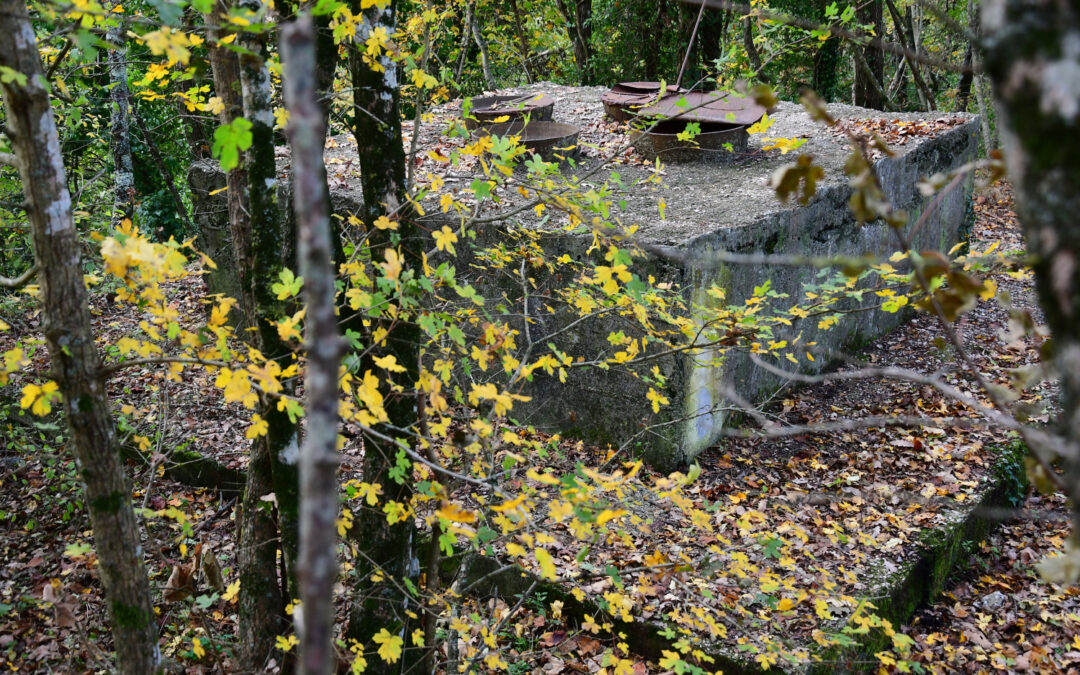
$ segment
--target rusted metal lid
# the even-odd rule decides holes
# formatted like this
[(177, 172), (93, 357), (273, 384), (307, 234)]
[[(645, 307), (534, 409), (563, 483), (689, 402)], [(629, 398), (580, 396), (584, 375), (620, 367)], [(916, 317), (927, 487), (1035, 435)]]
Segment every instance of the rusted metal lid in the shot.
[[(616, 85), (602, 95), (601, 100), (608, 115), (617, 120), (625, 120), (634, 115), (637, 109), (655, 99), (660, 91), (661, 82), (638, 81), (640, 82), (624, 82)], [(666, 89), (668, 93), (674, 94), (683, 91), (673, 85), (667, 85)]]
[(476, 120), (466, 119), (466, 126), (471, 129), (479, 125), (486, 125), (499, 117), (506, 116), (513, 118), (519, 118), (528, 115), (532, 121), (545, 121), (551, 119), (554, 106), (554, 98), (542, 93), (534, 93), (523, 95), (501, 95), (478, 97), (472, 99), (473, 108), (471, 114)]
[(573, 125), (548, 121), (530, 121), (526, 126), (521, 119), (489, 125), (475, 130), (474, 135), (492, 134), (497, 136), (520, 135), (522, 144), (529, 150), (549, 160), (558, 153), (565, 155), (576, 154), (576, 149), (569, 146), (576, 146), (580, 128)]
[(766, 112), (765, 108), (757, 104), (753, 98), (732, 92), (690, 92), (665, 96), (657, 102), (637, 111), (638, 116), (649, 118), (660, 117), (670, 119), (677, 118), (682, 120), (744, 126), (751, 125), (759, 121)]

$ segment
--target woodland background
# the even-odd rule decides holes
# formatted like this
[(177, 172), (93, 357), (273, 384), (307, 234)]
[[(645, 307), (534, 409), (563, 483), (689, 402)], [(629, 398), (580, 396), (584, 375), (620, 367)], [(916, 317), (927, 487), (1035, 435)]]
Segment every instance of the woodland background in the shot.
[[(1067, 1), (790, 1), (678, 3), (671, 0), (427, 0), (32, 2), (0, 0), (0, 238), (0, 508), (6, 564), (0, 572), (0, 653), (13, 671), (116, 672), (711, 672), (739, 669), (1074, 672), (1080, 663), (1080, 265), (1080, 160), (1073, 148), (1080, 112), (1080, 11)], [(473, 137), (445, 114), (449, 103), (500, 88), (543, 82), (580, 85), (676, 79), (689, 86), (737, 90), (765, 104), (800, 99), (815, 118), (852, 142), (846, 171), (859, 221), (885, 220), (896, 230), (896, 252), (884, 259), (786, 261), (820, 267), (823, 282), (797, 299), (762, 293), (700, 306), (634, 267), (648, 254), (616, 215), (621, 193), (618, 164), (643, 161), (628, 147), (598, 156), (602, 188), (576, 176), (580, 167), (530, 158), (516, 137)], [(581, 369), (627, 368), (648, 384), (653, 411), (672, 404), (648, 359), (662, 351), (694, 352), (718, 345), (748, 353), (798, 383), (764, 407), (740, 403), (745, 423), (682, 472), (660, 475), (620, 448), (598, 448), (516, 423), (527, 383)], [(978, 112), (985, 154), (976, 166), (975, 226), (969, 246), (947, 252), (911, 251), (909, 221), (883, 199), (871, 155), (921, 132), (890, 122), (889, 111)], [(860, 311), (911, 311), (914, 321), (858, 354), (833, 356), (839, 369), (806, 377), (771, 337), (779, 326)], [(565, 354), (529, 330), (537, 307), (592, 323), (619, 319), (604, 354)], [(586, 260), (555, 254), (510, 214), (491, 220), (480, 207), (513, 190), (551, 227), (592, 237)], [(355, 161), (363, 200), (352, 212), (331, 212), (323, 147)], [(775, 176), (780, 197), (811, 200), (820, 170), (792, 139), (772, 139), (793, 161)], [(871, 596), (871, 578), (921, 559), (927, 583), (907, 602)], [(840, 126), (826, 103), (843, 101), (882, 111), (873, 124)], [(524, 296), (483, 297), (484, 278), (519, 279)], [(478, 246), (475, 232), (495, 224), (512, 233), (502, 245)], [(969, 513), (1003, 526), (993, 533), (949, 525)], [(425, 228), (425, 211), (457, 214), (457, 227)], [(927, 177), (926, 192), (954, 189), (959, 176)], [(418, 147), (423, 124), (440, 128), (437, 147)], [(221, 172), (222, 184), (207, 190), (199, 167)], [(995, 494), (1008, 505), (969, 510)], [(443, 169), (418, 171), (420, 153)]]

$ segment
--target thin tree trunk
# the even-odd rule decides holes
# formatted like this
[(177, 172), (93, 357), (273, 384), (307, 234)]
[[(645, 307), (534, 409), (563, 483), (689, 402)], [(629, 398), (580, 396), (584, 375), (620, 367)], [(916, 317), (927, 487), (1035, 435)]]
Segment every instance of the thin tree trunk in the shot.
[[(861, 75), (861, 82), (857, 81), (855, 87), (855, 105), (862, 105), (866, 107), (883, 110), (891, 109), (892, 105), (877, 76), (871, 70), (871, 65), (867, 62), (863, 52), (856, 44), (853, 48), (853, 57), (856, 67), (856, 72)], [(860, 87), (868, 87), (873, 91), (872, 95), (868, 97), (865, 92), (860, 95)]]
[[(218, 42), (217, 21), (224, 21), (228, 14), (228, 6), (224, 0), (217, 0), (215, 15), (207, 16), (208, 47), (215, 93), (222, 101), (223, 105), (218, 117), (219, 124), (230, 124), (234, 119), (244, 117), (240, 80), (239, 63), (237, 54)], [(231, 265), (239, 278), (242, 252), (249, 250), (251, 238), (247, 188), (247, 173), (245, 165), (241, 164), (226, 173), (226, 193), (228, 208), (228, 221), (232, 238)], [(237, 309), (240, 315), (237, 323), (244, 329), (254, 326), (254, 319), (251, 313), (255, 303), (250, 288), (241, 282)], [(257, 539), (261, 541), (276, 539), (276, 532)]]
[(177, 215), (184, 226), (186, 232), (191, 233), (193, 228), (187, 209), (177, 188), (172, 174), (165, 162), (155, 141), (141, 116), (133, 109), (131, 115), (139, 129), (156, 168), (170, 193), (177, 211)]
[(460, 89), (460, 82), (468, 54), (472, 31), (473, 14), (475, 10), (475, 0), (466, 0), (465, 11), (462, 26), (462, 30), (460, 48), (457, 64), (455, 70), (455, 82)]
[(300, 553), (297, 570), (303, 617), (300, 627), (300, 672), (312, 675), (328, 675), (337, 669), (333, 641), (333, 588), (337, 575), (336, 545), (337, 489), (338, 372), (343, 345), (338, 332), (335, 310), (335, 283), (323, 149), (326, 123), (317, 96), (315, 25), (306, 13), (282, 30), (281, 45), (284, 64), (285, 99), (291, 114), (287, 132), (292, 150), (294, 203), (298, 224), (298, 246), (300, 266), (305, 283), (307, 362), (305, 382), (307, 431), (301, 456)]
[(749, 61), (754, 71), (756, 77), (763, 82), (768, 82), (768, 79), (763, 76), (763, 64), (758, 50), (753, 40), (753, 23), (752, 18), (748, 17), (743, 20), (743, 43), (746, 50)]
[[(397, 66), (387, 54), (379, 58), (383, 73), (373, 70), (356, 54), (351, 59), (354, 97), (355, 127), (364, 199), (364, 222), (370, 226), (382, 214), (399, 222), (400, 247), (406, 265), (418, 265), (422, 254), (419, 232), (405, 203), (405, 154), (401, 139)], [(391, 525), (382, 511), (364, 508), (357, 516), (352, 530), (361, 555), (356, 564), (356, 577), (347, 635), (366, 643), (383, 628), (396, 635), (406, 628), (409, 598), (403, 591), (403, 578), (415, 582), (419, 575), (419, 564), (414, 552), (414, 525), (407, 520)], [(389, 423), (381, 432), (393, 437), (401, 437), (400, 430), (414, 427), (417, 413), (412, 390), (418, 376), (419, 329), (413, 322), (399, 318), (396, 322), (372, 319), (369, 332), (382, 328), (390, 331), (379, 347), (368, 352), (360, 369), (380, 373)], [(366, 437), (362, 480), (382, 485), (385, 499), (408, 504), (413, 491), (409, 477), (399, 482), (390, 477), (398, 454), (396, 444), (372, 437)], [(361, 11), (359, 0), (353, 0), (353, 13), (363, 13), (366, 32), (380, 26), (394, 34), (397, 0), (382, 9), (374, 7)], [(392, 392), (385, 381), (391, 376), (373, 364), (373, 358), (391, 354), (406, 371), (397, 376), (405, 391)], [(368, 241), (377, 260), (394, 244), (387, 231), (373, 229)], [(368, 661), (368, 671), (390, 672), (396, 669), (376, 658)], [(372, 573), (378, 570), (391, 581), (372, 582)]]
[[(283, 266), (283, 253), (293, 236), (285, 231), (285, 223), (278, 202), (278, 182), (274, 149), (274, 124), (271, 79), (268, 66), (269, 54), (266, 34), (248, 34), (238, 41), (247, 52), (240, 57), (240, 78), (245, 118), (251, 123), (252, 144), (245, 154), (248, 202), (250, 214), (250, 248), (240, 253), (240, 272), (244, 285), (251, 289), (258, 347), (265, 357), (278, 361), (284, 370), (292, 353), (279, 337), (275, 323), (285, 315), (282, 305), (271, 288)], [(295, 567), (298, 553), (299, 483), (299, 429), (286, 412), (277, 406), (277, 400), (264, 396), (259, 411), (268, 424), (267, 434), (255, 440), (252, 453), (260, 456), (255, 468), (269, 471), (256, 481), (261, 491), (269, 478), (274, 498), (284, 573), (282, 585), (286, 598), (296, 597)], [(249, 490), (244, 497), (244, 516), (254, 515), (266, 493)], [(247, 573), (267, 575), (267, 552), (250, 559)], [(241, 0), (240, 7), (264, 16), (270, 10), (261, 0)], [(292, 394), (292, 384), (284, 381), (282, 394)], [(251, 631), (266, 630), (260, 617), (260, 623), (251, 627)]]
[(592, 84), (591, 61), (591, 31), (592, 0), (558, 0), (558, 6), (567, 23), (567, 28), (573, 47), (575, 61), (581, 75), (581, 84)]
[[(852, 49), (855, 54), (856, 65), (853, 100), (855, 105), (875, 109), (884, 109), (886, 96), (881, 83), (884, 81), (884, 52), (880, 45), (868, 44), (866, 46), (852, 45)], [(884, 34), (884, 26), (882, 0), (869, 0), (858, 6), (856, 17), (860, 24), (873, 26), (876, 35), (880, 37)]]
[(491, 72), (488, 46), (481, 29), (478, 16), (475, 10), (471, 13), (471, 22), (470, 27), (474, 41), (480, 52), (482, 73), (484, 78), (486, 87), (490, 90), (496, 88), (496, 82)]
[[(276, 579), (279, 536), (277, 521), (262, 498), (275, 493), (269, 434), (280, 432), (281, 423), (276, 416), (268, 434), (255, 440), (251, 448), (245, 490), (236, 519), (238, 548), (237, 565), (241, 587), (238, 610), (238, 637), (241, 665), (249, 671), (261, 672), (275, 649), (275, 637), (286, 629), (282, 584)], [(252, 209), (249, 189), (251, 160), (249, 155), (242, 166), (227, 172), (229, 218), (236, 265), (242, 291), (239, 299), (245, 327), (255, 327), (257, 303), (253, 281), (252, 242)], [(211, 42), (210, 53), (216, 94), (223, 99), (224, 109), (220, 117), (223, 125), (245, 115), (240, 63), (235, 53), (216, 42), (215, 24), (229, 15), (225, 1), (219, 0), (216, 17), (207, 20)], [(263, 403), (259, 411), (263, 415), (276, 413), (276, 406)], [(261, 132), (259, 140), (264, 143), (266, 134)], [(270, 154), (273, 169), (273, 150), (271, 145)], [(269, 426), (272, 418), (266, 417)]]
[(982, 13), (986, 69), (993, 82), (1001, 122), (1000, 126), (1010, 178), (1016, 193), (1017, 214), (1023, 228), (1028, 252), (1033, 255), (1037, 293), (1054, 341), (1054, 356), (1061, 385), (1061, 412), (1056, 423), (1065, 442), (1066, 492), (1073, 509), (1072, 545), (1080, 549), (1080, 262), (1080, 229), (1076, 225), (1076, 214), (1080, 212), (1080, 155), (1072, 142), (1080, 133), (1080, 58), (1076, 35), (1080, 34), (1080, 12), (1075, 3), (1059, 2), (1033, 3), (1022, 0), (990, 0)]
[(5, 78), (2, 87), (9, 133), (18, 162), (31, 227), (41, 289), (43, 328), (51, 359), (52, 375), (63, 397), (63, 407), (84, 488), (99, 563), (98, 571), (108, 603), (119, 673), (141, 675), (158, 672), (160, 657), (154, 616), (130, 490), (116, 444), (115, 432), (91, 327), (78, 238), (73, 222), (71, 199), (67, 188), (57, 132), (33, 30), (25, 5), (17, 0), (0, 0), (0, 65), (26, 76), (25, 85)]
[(522, 66), (524, 72), (529, 85), (534, 81), (528, 66), (530, 53), (529, 43), (524, 26), (525, 21), (519, 5), (518, 0), (510, 0), (511, 7), (515, 18), (515, 31), (520, 45)]
[(131, 151), (130, 124), (129, 112), (130, 106), (130, 96), (127, 79), (126, 56), (127, 52), (124, 37), (125, 22), (117, 18), (117, 23), (106, 30), (106, 40), (109, 45), (107, 53), (107, 62), (110, 85), (110, 97), (113, 105), (110, 126), (110, 142), (114, 166), (113, 176), (114, 180), (112, 224), (116, 225), (123, 220), (131, 220), (134, 216), (135, 191), (133, 162)]
[[(918, 51), (914, 38), (905, 27), (904, 19), (900, 14), (892, 0), (884, 0), (893, 20), (894, 28), (902, 44), (914, 53)], [(910, 69), (920, 99), (925, 110), (930, 111), (934, 108), (934, 99), (921, 74), (918, 64), (905, 57), (905, 61)]]

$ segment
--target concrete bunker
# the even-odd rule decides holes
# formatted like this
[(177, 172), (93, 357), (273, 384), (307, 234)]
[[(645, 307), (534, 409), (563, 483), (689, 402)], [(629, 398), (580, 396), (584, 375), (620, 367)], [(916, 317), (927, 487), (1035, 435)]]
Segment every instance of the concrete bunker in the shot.
[[(896, 249), (893, 234), (883, 221), (858, 225), (847, 204), (852, 191), (841, 168), (850, 149), (845, 138), (818, 123), (798, 104), (781, 103), (771, 116), (775, 123), (765, 136), (807, 139), (799, 151), (811, 154), (827, 175), (808, 205), (781, 204), (768, 182), (774, 171), (797, 155), (761, 151), (761, 136), (751, 137), (749, 147), (732, 161), (664, 164), (658, 188), (620, 194), (621, 211), (615, 217), (625, 225), (638, 227), (637, 236), (652, 247), (674, 250), (683, 263), (656, 256), (634, 262), (633, 272), (679, 288), (689, 302), (708, 303), (703, 291), (714, 283), (726, 290), (728, 302), (741, 302), (768, 280), (773, 290), (796, 298), (816, 269), (770, 265), (722, 265), (709, 262), (714, 251), (804, 256), (888, 256)], [(717, 441), (733, 410), (725, 392), (735, 391), (752, 403), (761, 403), (784, 385), (784, 379), (756, 366), (746, 354), (705, 352), (697, 354), (673, 354), (650, 361), (667, 377), (664, 395), (672, 402), (655, 414), (646, 395), (650, 387), (635, 373), (619, 369), (573, 371), (565, 383), (540, 373), (524, 390), (533, 400), (515, 410), (517, 420), (554, 432), (571, 433), (589, 441), (621, 447), (664, 470), (682, 466)], [(904, 136), (895, 156), (878, 158), (875, 166), (888, 200), (917, 220), (932, 201), (917, 188), (923, 178), (952, 171), (977, 158), (977, 121), (974, 116), (909, 113), (885, 113), (844, 105), (829, 105), (829, 112), (846, 123), (882, 119), (895, 120), (900, 126), (934, 126), (936, 134)], [(579, 125), (583, 147), (614, 147), (624, 142), (627, 128), (606, 120), (600, 98), (606, 89), (544, 84), (507, 93), (521, 95), (540, 90), (555, 99), (553, 121)], [(914, 249), (946, 251), (966, 239), (972, 216), (970, 202), (974, 179), (969, 175), (960, 186), (938, 197), (913, 237)], [(816, 342), (822, 350), (850, 351), (898, 326), (908, 315), (869, 311), (849, 316), (838, 329), (820, 331), (812, 321), (793, 328), (789, 339), (800, 333), (804, 342)], [(543, 228), (514, 193), (512, 178), (501, 202), (483, 204), (479, 215), (488, 220), (509, 213), (506, 222), (478, 229), (477, 244), (492, 243), (518, 228)], [(537, 329), (558, 335), (557, 344), (580, 353), (605, 343), (610, 330), (594, 325), (563, 332), (572, 316), (535, 316)], [(543, 239), (547, 249), (578, 257), (589, 245), (592, 237), (549, 232)], [(627, 185), (643, 181), (656, 172), (654, 165), (633, 158), (612, 167)], [(585, 152), (568, 172), (584, 175), (599, 162), (598, 152)], [(821, 370), (829, 360), (818, 359), (808, 369)], [(663, 217), (656, 206), (661, 198), (667, 203)]]
[[(634, 261), (633, 273), (680, 289), (687, 303), (706, 303), (705, 290), (714, 284), (724, 289), (728, 303), (740, 303), (768, 280), (773, 290), (795, 298), (817, 270), (790, 266), (712, 264), (711, 252), (807, 256), (887, 256), (896, 249), (891, 229), (881, 221), (858, 225), (847, 204), (851, 193), (841, 167), (849, 150), (845, 139), (815, 122), (799, 105), (784, 102), (770, 115), (775, 123), (766, 136), (807, 139), (799, 151), (811, 154), (827, 173), (812, 200), (805, 206), (781, 203), (768, 183), (772, 173), (797, 155), (763, 150), (761, 136), (752, 136), (746, 151), (723, 163), (706, 162), (667, 163), (657, 176), (656, 165), (627, 150), (612, 167), (627, 186), (659, 177), (659, 186), (621, 193), (615, 218), (624, 225), (637, 227), (637, 237), (654, 249), (676, 252), (675, 258), (654, 256)], [(648, 361), (647, 370), (657, 367), (667, 380), (662, 393), (671, 402), (654, 413), (642, 373), (627, 369), (573, 369), (565, 382), (538, 371), (523, 390), (532, 400), (513, 409), (518, 422), (620, 448), (664, 470), (685, 465), (719, 439), (734, 410), (726, 393), (733, 391), (752, 403), (762, 403), (785, 385), (784, 379), (754, 365), (745, 353), (705, 351), (701, 353), (672, 353)], [(917, 188), (922, 178), (949, 172), (976, 158), (978, 122), (976, 116), (911, 113), (885, 113), (834, 103), (828, 111), (846, 123), (885, 119), (907, 126), (934, 125), (938, 134), (906, 134), (894, 157), (878, 158), (875, 166), (888, 200), (917, 219), (931, 203)], [(502, 93), (517, 98), (542, 92), (554, 99), (552, 122), (579, 126), (582, 152), (571, 165), (562, 167), (565, 175), (586, 175), (609, 150), (625, 146), (628, 127), (605, 118), (601, 87), (566, 87), (546, 83)], [(477, 246), (503, 242), (521, 230), (541, 231), (545, 250), (579, 259), (591, 243), (591, 234), (571, 235), (546, 228), (513, 189), (521, 176), (511, 176), (499, 202), (483, 202), (478, 213), (487, 224), (475, 226)], [(914, 249), (947, 251), (966, 238), (971, 222), (972, 175), (957, 188), (937, 198), (913, 237)], [(870, 311), (850, 315), (839, 329), (820, 331), (813, 322), (791, 328), (791, 335), (833, 351), (849, 351), (897, 327), (907, 315)], [(326, 156), (333, 210), (345, 218), (363, 205), (352, 140), (340, 137), (329, 141)], [(612, 327), (596, 321), (567, 329), (575, 317), (558, 312), (535, 317), (534, 331), (554, 335), (557, 347), (572, 353), (589, 353), (605, 345)], [(442, 131), (460, 115), (460, 104), (454, 102), (432, 112), (435, 118), (421, 129), (416, 175), (439, 171), (442, 165), (428, 164), (427, 149), (447, 146)], [(431, 231), (460, 222), (442, 213), (436, 196), (425, 203), (425, 228)], [(464, 195), (477, 174), (459, 169), (445, 181)], [(476, 278), (481, 294), (521, 292)], [(803, 369), (820, 370), (828, 361), (820, 358)], [(459, 247), (458, 269), (469, 265)], [(667, 203), (663, 216), (657, 208), (660, 198)]]

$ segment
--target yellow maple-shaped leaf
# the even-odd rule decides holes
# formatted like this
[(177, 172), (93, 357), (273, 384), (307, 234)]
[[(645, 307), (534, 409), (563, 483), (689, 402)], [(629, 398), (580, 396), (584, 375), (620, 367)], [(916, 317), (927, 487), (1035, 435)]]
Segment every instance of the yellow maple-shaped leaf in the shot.
[(386, 663), (396, 663), (399, 659), (401, 655), (403, 643), (403, 638), (396, 635), (391, 635), (384, 627), (380, 632), (373, 636), (373, 640), (378, 646), (378, 654)]
[(444, 501), (436, 511), (435, 513), (437, 517), (459, 523), (471, 523), (477, 520), (476, 514), (470, 510), (461, 507), (451, 502)]
[(541, 576), (552, 581), (557, 578), (556, 568), (552, 556), (545, 549), (537, 548), (534, 552), (535, 557), (541, 568)]
[(392, 372), (406, 372), (406, 368), (398, 364), (395, 356), (391, 354), (380, 358), (375, 358), (374, 361), (375, 365), (385, 370)]
[(398, 222), (392, 221), (384, 215), (379, 217), (374, 223), (375, 227), (380, 230), (394, 230), (398, 229)]
[(401, 257), (395, 249), (386, 249), (384, 256), (386, 262), (381, 265), (387, 278), (394, 281), (398, 279), (401, 273), (403, 265)]
[(278, 649), (284, 652), (289, 652), (298, 642), (298, 640), (294, 634), (287, 637), (281, 636), (276, 636), (276, 645)]
[(202, 646), (200, 638), (196, 637), (192, 639), (192, 650), (196, 658), (199, 659), (203, 658), (205, 655), (205, 650)]
[(238, 592), (240, 588), (240, 580), (238, 579), (228, 585), (222, 597), (223, 600), (229, 603), (235, 603), (237, 600)]
[(249, 439), (254, 439), (266, 435), (268, 432), (268, 422), (257, 413), (252, 415), (252, 423), (245, 433), (245, 437)]
[(449, 227), (444, 225), (440, 230), (433, 233), (437, 249), (441, 251), (445, 251), (452, 255), (457, 255), (453, 245), (458, 241), (458, 235)]
[(29, 384), (24, 387), (22, 391), (22, 397), (20, 401), (20, 407), (24, 408), (29, 408), (34, 415), (41, 416), (47, 415), (51, 410), (51, 404), (54, 399), (59, 397), (57, 382), (49, 381), (43, 385)]

